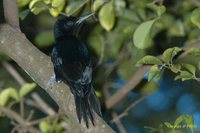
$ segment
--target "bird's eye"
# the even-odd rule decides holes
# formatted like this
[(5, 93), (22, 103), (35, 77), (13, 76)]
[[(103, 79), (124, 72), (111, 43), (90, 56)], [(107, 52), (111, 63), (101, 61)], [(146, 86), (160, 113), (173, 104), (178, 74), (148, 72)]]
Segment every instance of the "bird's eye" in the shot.
[(68, 21), (66, 24), (66, 26), (72, 26), (73, 24), (73, 22), (72, 21)]

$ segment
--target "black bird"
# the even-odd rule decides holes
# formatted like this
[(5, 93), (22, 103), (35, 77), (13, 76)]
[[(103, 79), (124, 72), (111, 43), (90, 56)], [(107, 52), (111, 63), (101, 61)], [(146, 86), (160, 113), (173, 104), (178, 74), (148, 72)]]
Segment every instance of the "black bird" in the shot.
[(87, 128), (89, 127), (89, 119), (95, 127), (93, 113), (96, 112), (101, 117), (101, 112), (99, 100), (97, 98), (94, 89), (92, 85), (92, 65), (90, 56), (86, 47), (83, 42), (78, 39), (78, 35), (79, 31), (85, 20), (94, 15), (92, 14), (87, 15), (87, 16), (79, 18), (71, 16), (69, 17), (62, 15), (61, 14), (56, 22), (55, 21), (54, 28), (55, 46), (52, 51), (51, 55), (51, 59), (54, 65), (54, 69), (56, 78), (56, 81), (62, 81), (69, 85), (71, 91), (74, 96), (77, 116), (80, 124), (82, 119), (85, 121)]

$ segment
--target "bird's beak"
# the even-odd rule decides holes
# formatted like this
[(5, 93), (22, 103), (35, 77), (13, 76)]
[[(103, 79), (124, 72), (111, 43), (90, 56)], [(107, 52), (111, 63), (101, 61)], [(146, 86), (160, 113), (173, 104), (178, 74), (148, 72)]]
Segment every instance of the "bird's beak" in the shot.
[(91, 13), (83, 17), (81, 17), (77, 20), (75, 24), (76, 28), (75, 30), (75, 34), (77, 37), (80, 30), (81, 27), (85, 21), (89, 18), (95, 14), (93, 13)]
[(82, 23), (85, 22), (85, 20), (86, 20), (95, 14), (93, 13), (91, 13), (83, 17), (80, 17), (76, 23), (77, 26), (84, 24)]

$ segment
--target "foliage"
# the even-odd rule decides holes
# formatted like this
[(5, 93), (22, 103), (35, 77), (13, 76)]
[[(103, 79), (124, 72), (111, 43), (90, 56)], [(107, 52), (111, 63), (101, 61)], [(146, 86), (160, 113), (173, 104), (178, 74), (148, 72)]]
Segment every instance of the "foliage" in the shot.
[(181, 133), (183, 129), (188, 128), (192, 129), (191, 130), (191, 133), (194, 133), (193, 129), (197, 127), (197, 125), (194, 125), (194, 120), (192, 115), (182, 115), (180, 116), (175, 120), (174, 124), (168, 123), (170, 122), (165, 122), (161, 124), (160, 124), (158, 128), (147, 127), (147, 125), (145, 128), (149, 129), (151, 133), (159, 132), (160, 133), (172, 133), (176, 132), (177, 133)]
[[(163, 75), (164, 71), (170, 74), (167, 69), (171, 71), (176, 75), (175, 79), (179, 81), (178, 79), (184, 80), (195, 80), (200, 81), (199, 74), (200, 64), (199, 60), (200, 53), (200, 49), (194, 48), (184, 51), (181, 47), (185, 45), (191, 47), (189, 44), (198, 42), (200, 33), (199, 7), (192, 1), (182, 0), (184, 1), (140, 0), (142, 1), (134, 0), (17, 0), (19, 8), (19, 16), (21, 20), (21, 24), (22, 30), (30, 40), (34, 44), (41, 50), (46, 53), (49, 54), (54, 43), (53, 30), (53, 26), (59, 14), (72, 15), (78, 17), (94, 12), (96, 17), (92, 20), (88, 20), (80, 34), (80, 38), (86, 43), (94, 60), (94, 87), (98, 90), (105, 89), (100, 93), (111, 92), (121, 89), (126, 82), (133, 77), (137, 69), (135, 65), (142, 67), (141, 65), (152, 65), (148, 75), (148, 80), (159, 80)], [(0, 103), (5, 107), (13, 101), (19, 104), (22, 100), (36, 85), (32, 84), (23, 87), (19, 90), (15, 89), (18, 87), (9, 88), (13, 83), (10, 77), (9, 81), (6, 81), (5, 90), (1, 91), (0, 96)], [(56, 117), (59, 121), (57, 126), (55, 119), (41, 121), (37, 123), (41, 132), (62, 132), (60, 121), (60, 119)], [(154, 82), (144, 83), (143, 82), (136, 87), (141, 92), (147, 91), (151, 93), (155, 91), (158, 85), (152, 84)], [(161, 131), (167, 126), (163, 122), (156, 131)], [(157, 116), (154, 120), (150, 119), (151, 124), (155, 123)], [(100, 98), (104, 100), (103, 95), (99, 93)], [(55, 129), (53, 131), (51, 125), (55, 124)], [(159, 55), (163, 53), (161, 59)], [(0, 75), (4, 75), (2, 71)], [(126, 103), (130, 103), (129, 99)], [(145, 117), (145, 122), (148, 120)]]
[(35, 83), (28, 84), (28, 83), (24, 85), (18, 90), (20, 91), (18, 91), (14, 88), (10, 87), (3, 90), (0, 94), (0, 106), (5, 106), (8, 102), (11, 97), (13, 99), (17, 102), (19, 102), (20, 98), (24, 97), (25, 96), (35, 89), (36, 85)]
[[(195, 80), (200, 81), (200, 78), (196, 76), (196, 68), (194, 65), (186, 63), (180, 62), (182, 63), (176, 63), (174, 60), (175, 57), (183, 51), (181, 48), (175, 47), (174, 48), (170, 48), (164, 51), (164, 52), (162, 55), (163, 58), (161, 59), (157, 57), (153, 56), (146, 56), (137, 62), (138, 65), (152, 65), (153, 63), (153, 66), (151, 67), (148, 79), (149, 81), (153, 79), (155, 77), (160, 77), (160, 74), (166, 69), (168, 69), (177, 74), (177, 75), (175, 78), (175, 80), (181, 79), (182, 81), (194, 79)], [(199, 54), (200, 49), (194, 49), (192, 48), (185, 52), (185, 57), (187, 54), (199, 56), (200, 52)]]

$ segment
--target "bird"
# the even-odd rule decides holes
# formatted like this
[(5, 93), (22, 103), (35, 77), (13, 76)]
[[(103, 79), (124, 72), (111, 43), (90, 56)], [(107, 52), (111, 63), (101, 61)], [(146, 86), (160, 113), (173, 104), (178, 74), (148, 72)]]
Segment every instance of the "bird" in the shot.
[(69, 86), (70, 90), (74, 97), (76, 109), (76, 113), (80, 124), (83, 118), (87, 128), (89, 128), (89, 120), (95, 127), (94, 112), (95, 112), (100, 116), (102, 116), (100, 103), (95, 93), (92, 83), (92, 66), (91, 57), (85, 44), (79, 39), (78, 35), (80, 31), (82, 26), (87, 19), (94, 15), (93, 13), (87, 15), (82, 17), (67, 16), (61, 14), (56, 21), (53, 28), (55, 41), (55, 45), (51, 53), (51, 61), (53, 62), (55, 77), (56, 82), (64, 82)]

